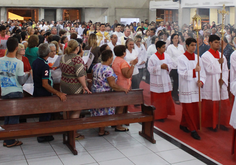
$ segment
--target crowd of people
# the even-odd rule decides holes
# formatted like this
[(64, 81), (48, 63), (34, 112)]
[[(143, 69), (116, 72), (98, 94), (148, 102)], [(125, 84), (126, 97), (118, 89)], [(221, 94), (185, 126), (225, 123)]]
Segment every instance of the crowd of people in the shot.
[[(215, 22), (203, 24), (203, 28), (199, 33), (199, 39), (196, 38), (197, 34), (190, 25), (179, 26), (176, 22), (150, 22), (146, 20), (139, 23), (134, 22), (128, 25), (124, 25), (115, 21), (113, 25), (98, 22), (60, 21), (54, 21), (48, 22), (43, 20), (38, 22), (10, 20), (1, 23), (0, 30), (0, 69), (1, 93), (2, 99), (23, 98), (22, 86), (31, 74), (34, 85), (33, 96), (37, 97), (57, 95), (62, 101), (66, 101), (66, 95), (115, 91), (122, 91), (126, 93), (130, 90), (139, 88), (142, 80), (150, 87), (151, 104), (155, 106), (155, 120), (162, 122), (170, 115), (175, 115), (175, 104), (182, 104), (182, 117), (180, 125), (180, 129), (188, 133), (195, 139), (201, 139), (197, 132), (199, 128), (199, 113), (198, 109), (199, 95), (198, 87), (201, 87), (202, 108), (202, 127), (208, 127), (213, 131), (217, 131), (218, 125), (218, 108), (220, 104), (224, 110), (221, 114), (221, 129), (228, 130), (231, 108), (229, 97), (229, 71), (231, 67), (234, 72), (235, 63), (231, 62), (231, 58), (235, 58), (236, 38), (236, 29), (230, 25), (226, 25), (224, 30), (223, 47), (220, 47), (221, 35), (221, 25), (216, 25)], [(105, 107), (98, 109), (90, 109), (91, 116), (98, 116), (118, 114), (124, 113), (124, 107)], [(90, 67), (82, 59), (85, 50), (89, 50), (94, 57)], [(4, 140), (4, 146), (10, 147), (22, 145), (21, 141), (13, 140)], [(18, 124), (19, 116), (5, 117), (5, 124)], [(38, 142), (45, 142), (53, 140), (53, 136), (37, 137)], [(49, 121), (52, 114), (40, 114), (39, 121)], [(130, 130), (122, 125), (116, 125), (114, 131), (125, 132)], [(80, 111), (72, 111), (69, 118), (80, 118)], [(110, 134), (104, 128), (99, 128), (99, 136)], [(197, 60), (196, 39), (199, 43), (200, 61)], [(60, 90), (53, 89), (53, 83), (60, 83)], [(85, 137), (78, 133), (75, 138), (79, 140)], [(230, 73), (232, 84), (234, 80), (234, 73)], [(87, 78), (87, 74), (92, 74), (92, 79)], [(222, 48), (224, 56), (220, 57)], [(197, 79), (200, 72), (200, 81)], [(141, 105), (133, 105), (137, 108)]]

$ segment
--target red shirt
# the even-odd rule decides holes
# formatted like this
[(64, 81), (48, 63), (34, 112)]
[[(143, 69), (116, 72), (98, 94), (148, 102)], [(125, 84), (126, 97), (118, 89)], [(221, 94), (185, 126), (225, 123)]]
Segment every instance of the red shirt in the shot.
[(22, 61), (24, 65), (24, 72), (28, 72), (32, 69), (31, 68), (28, 58), (24, 56), (22, 56)]

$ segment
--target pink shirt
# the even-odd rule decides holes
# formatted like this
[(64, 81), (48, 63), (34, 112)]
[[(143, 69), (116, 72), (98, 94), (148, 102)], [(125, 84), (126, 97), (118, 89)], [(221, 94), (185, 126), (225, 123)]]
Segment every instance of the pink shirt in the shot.
[[(3, 57), (5, 54), (6, 49), (2, 49), (3, 45), (2, 47), (1, 42), (3, 40), (6, 40), (7, 41), (9, 37), (10, 36), (5, 35), (5, 37), (2, 37), (0, 34), (0, 57)], [(3, 46), (6, 47), (6, 45)]]

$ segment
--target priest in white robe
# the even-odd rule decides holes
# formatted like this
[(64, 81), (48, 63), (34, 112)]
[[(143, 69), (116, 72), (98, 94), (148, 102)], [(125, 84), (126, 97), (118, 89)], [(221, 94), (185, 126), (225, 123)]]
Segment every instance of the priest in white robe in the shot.
[[(196, 45), (197, 41), (193, 38), (188, 38), (186, 41), (186, 47), (187, 49), (185, 53), (178, 58), (178, 63), (179, 85), (179, 99), (182, 104), (182, 117), (180, 125), (180, 129), (187, 133), (191, 133), (191, 135), (194, 139), (199, 140), (201, 139), (197, 132), (197, 129), (198, 131), (200, 125), (199, 120), (199, 87), (202, 87), (205, 82), (206, 75), (203, 66), (201, 59), (199, 59), (199, 67), (198, 64), (198, 57), (194, 52), (196, 48)], [(200, 81), (198, 81), (198, 72), (200, 72)]]
[(164, 122), (164, 118), (165, 119), (170, 115), (175, 115), (175, 108), (173, 100), (171, 95), (172, 87), (171, 80), (169, 74), (172, 68), (173, 68), (172, 63), (172, 61), (170, 57), (167, 53), (164, 53), (166, 48), (165, 47), (166, 43), (162, 41), (158, 41), (156, 44), (157, 52), (150, 57), (148, 63), (148, 69), (150, 73), (150, 83), (151, 101), (151, 105), (155, 106), (156, 110), (155, 111), (154, 119), (159, 121)]
[[(228, 130), (226, 126), (229, 126), (229, 121), (231, 110), (230, 102), (229, 100), (227, 86), (228, 88), (228, 72), (227, 61), (225, 57), (221, 58), (221, 54), (218, 50), (220, 49), (220, 39), (219, 37), (215, 35), (211, 35), (209, 38), (210, 48), (208, 51), (203, 54), (201, 58), (202, 58), (203, 65), (206, 73), (206, 79), (202, 92), (202, 126), (210, 128), (212, 131), (216, 132), (218, 124), (220, 100), (221, 100), (220, 123), (222, 131), (223, 130)], [(220, 79), (220, 75), (222, 72), (222, 79)], [(222, 85), (221, 93), (220, 91), (220, 85)], [(221, 64), (223, 65), (222, 70), (221, 69)]]

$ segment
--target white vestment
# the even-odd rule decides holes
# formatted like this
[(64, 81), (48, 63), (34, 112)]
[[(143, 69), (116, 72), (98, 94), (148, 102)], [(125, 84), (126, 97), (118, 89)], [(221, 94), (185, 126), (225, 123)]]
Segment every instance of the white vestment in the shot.
[(111, 34), (115, 34), (118, 38), (123, 36), (125, 35), (121, 32), (118, 32), (116, 31)]
[[(148, 70), (150, 73), (150, 91), (157, 93), (165, 93), (171, 91), (172, 91), (172, 87), (171, 80), (169, 74), (172, 68), (172, 61), (170, 57), (167, 53), (164, 53), (164, 57), (165, 56), (163, 60), (159, 60), (159, 59), (156, 54), (154, 54), (149, 58), (148, 65)], [(164, 63), (168, 65), (168, 71), (165, 69), (161, 69), (161, 65)]]
[[(110, 48), (113, 54), (113, 61), (115, 60), (116, 56), (114, 52), (114, 48), (117, 44), (117, 42), (115, 46), (111, 43), (113, 42), (109, 42), (108, 45)], [(114, 62), (112, 62), (112, 63), (113, 63)]]
[(147, 57), (150, 58), (151, 56), (152, 55), (156, 53), (157, 51), (155, 44), (152, 44), (148, 47), (147, 52)]
[(144, 62), (142, 61), (146, 62), (143, 64), (137, 65), (137, 66), (139, 69), (144, 68), (145, 68), (145, 63), (146, 63), (147, 59), (147, 52), (145, 47), (142, 43), (139, 48), (135, 43), (134, 46), (134, 47), (137, 52), (138, 52), (139, 56), (138, 57), (140, 62)]
[[(194, 72), (193, 70), (195, 69), (198, 62), (197, 58), (198, 58), (196, 54), (195, 56), (195, 60), (189, 60), (183, 53), (178, 59), (178, 65), (179, 83), (179, 99), (181, 103), (188, 103), (199, 102), (199, 89), (197, 84), (198, 80), (198, 72), (195, 72), (196, 77), (194, 79), (193, 76)], [(201, 59), (199, 59), (199, 63), (201, 68), (200, 75), (200, 81), (202, 81), (204, 85), (206, 76), (205, 72)]]
[[(202, 99), (210, 100), (215, 101), (219, 101), (220, 99), (220, 87), (219, 82), (221, 70), (221, 66), (218, 61), (220, 59), (215, 58), (209, 51), (206, 51), (201, 57), (206, 74), (206, 80), (202, 90)], [(224, 60), (222, 72), (222, 78), (224, 82), (222, 86), (221, 95), (221, 100), (225, 100), (228, 99), (228, 92), (227, 88), (228, 84), (228, 72), (227, 61), (225, 57), (226, 56), (223, 56)], [(221, 54), (219, 51), (220, 56), (221, 58)]]
[[(235, 51), (231, 54), (230, 59), (230, 83), (234, 82), (234, 81), (236, 78), (236, 51)], [(233, 93), (232, 90), (233, 92), (232, 86), (231, 84), (230, 86), (230, 90), (233, 95)]]
[[(130, 52), (127, 48), (126, 50), (126, 57), (125, 55), (124, 59), (130, 66), (130, 63), (131, 61), (136, 59), (139, 55), (137, 51), (134, 49), (132, 49), (132, 53), (130, 53)], [(140, 62), (140, 59), (139, 61), (134, 67), (133, 74), (131, 75), (135, 75), (139, 73), (139, 71), (137, 66)]]
[(176, 47), (172, 44), (170, 44), (167, 48), (166, 53), (169, 54), (173, 62), (173, 69), (177, 69), (178, 64), (178, 60), (177, 60), (179, 56), (183, 55), (184, 52), (185, 54), (184, 47), (182, 45), (178, 44), (178, 47)]

